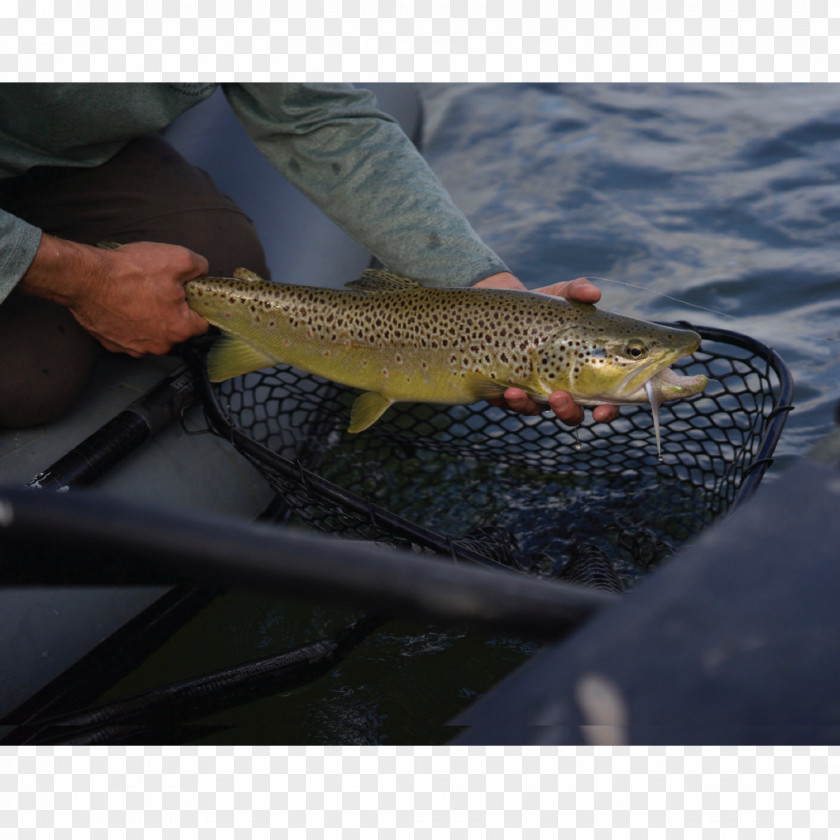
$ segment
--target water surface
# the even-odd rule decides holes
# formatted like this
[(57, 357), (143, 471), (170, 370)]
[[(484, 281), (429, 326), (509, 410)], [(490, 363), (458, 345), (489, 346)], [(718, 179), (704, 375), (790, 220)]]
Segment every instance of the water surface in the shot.
[[(427, 158), (482, 236), (530, 288), (580, 276), (601, 276), (640, 286), (645, 292), (601, 282), (606, 308), (655, 319), (684, 319), (734, 330), (761, 340), (777, 349), (795, 374), (795, 408), (777, 451), (777, 471), (831, 430), (834, 407), (840, 396), (840, 89), (833, 85), (571, 85), (425, 85)], [(650, 293), (679, 297), (699, 310)]]

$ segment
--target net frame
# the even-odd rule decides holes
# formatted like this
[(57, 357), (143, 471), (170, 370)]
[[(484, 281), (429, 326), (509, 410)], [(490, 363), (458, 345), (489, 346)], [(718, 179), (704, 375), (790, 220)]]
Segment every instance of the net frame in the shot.
[(232, 443), (258, 469), (294, 516), (313, 528), (336, 535), (384, 542), (403, 548), (446, 554), (456, 560), (525, 570), (517, 560), (516, 537), (492, 526), (464, 536), (430, 528), (372, 499), (374, 494), (327, 477), (336, 447), (353, 446), (359, 462), (375, 477), (377, 462), (402, 456), (416, 468), (418, 453), (429, 463), (442, 459), (458, 462), (502, 464), (538, 472), (591, 480), (634, 482), (641, 477), (691, 488), (701, 501), (695, 531), (740, 506), (755, 492), (772, 461), (772, 455), (792, 406), (793, 383), (789, 370), (777, 352), (757, 340), (734, 331), (682, 323), (676, 324), (699, 332), (703, 345), (694, 355), (676, 363), (673, 369), (688, 375), (703, 373), (713, 380), (702, 396), (664, 404), (660, 409), (663, 461), (658, 460), (649, 405), (625, 406), (614, 423), (597, 425), (589, 417), (579, 428), (567, 429), (552, 416), (526, 416), (483, 403), (464, 406), (434, 406), (412, 403), (395, 404), (378, 423), (359, 435), (348, 435), (349, 408), (358, 392), (284, 365), (244, 375), (213, 386), (199, 354), (192, 361), (209, 428)]

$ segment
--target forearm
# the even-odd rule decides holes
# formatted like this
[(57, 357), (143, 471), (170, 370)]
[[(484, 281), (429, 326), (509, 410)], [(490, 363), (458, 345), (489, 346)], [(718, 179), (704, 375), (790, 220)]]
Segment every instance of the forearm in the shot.
[(7, 212), (0, 209), (0, 304), (13, 291), (31, 264), (40, 246), (41, 234), (40, 230)]
[(469, 285), (508, 269), (499, 257), (482, 242), (417, 150), (394, 121), (377, 110), (371, 93), (343, 86), (236, 86), (225, 88), (234, 110), (266, 157), (317, 206), (393, 271), (405, 274), (428, 285)]
[(111, 272), (107, 252), (93, 247), (43, 234), (36, 254), (17, 286), (20, 292), (52, 301), (71, 308), (87, 298), (94, 298), (101, 293)]

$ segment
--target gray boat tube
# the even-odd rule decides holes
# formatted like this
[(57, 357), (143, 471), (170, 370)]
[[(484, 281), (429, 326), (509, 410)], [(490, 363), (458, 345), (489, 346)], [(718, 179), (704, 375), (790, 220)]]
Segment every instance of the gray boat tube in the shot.
[(399, 551), (358, 541), (348, 541), (214, 516), (180, 513), (103, 498), (91, 490), (83, 494), (42, 494), (14, 488), (0, 491), (0, 583), (5, 586), (31, 586), (48, 581), (52, 585), (151, 585), (187, 582), (272, 591), (313, 601), (450, 623), (460, 623), (544, 639), (555, 639), (600, 609), (615, 602), (619, 596), (555, 581), (535, 579), (517, 572), (456, 564), (438, 557)]

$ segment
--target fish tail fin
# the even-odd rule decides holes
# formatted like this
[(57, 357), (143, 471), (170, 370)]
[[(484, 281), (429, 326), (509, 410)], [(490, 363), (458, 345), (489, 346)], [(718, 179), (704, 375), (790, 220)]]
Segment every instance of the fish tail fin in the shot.
[(370, 391), (362, 394), (355, 400), (351, 410), (351, 420), (347, 432), (354, 433), (361, 432), (376, 422), (393, 402), (377, 392)]

